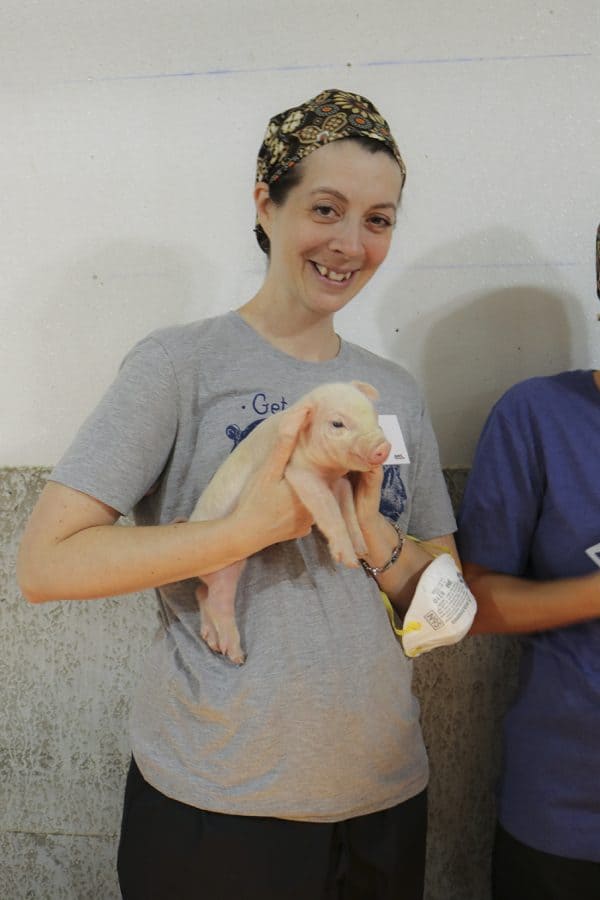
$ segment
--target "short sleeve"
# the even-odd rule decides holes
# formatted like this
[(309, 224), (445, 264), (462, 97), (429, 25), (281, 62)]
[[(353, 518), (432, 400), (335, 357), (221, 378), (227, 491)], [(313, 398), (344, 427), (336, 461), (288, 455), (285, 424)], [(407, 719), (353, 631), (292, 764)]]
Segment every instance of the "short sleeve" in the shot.
[(526, 397), (517, 389), (512, 389), (494, 407), (481, 434), (459, 514), (458, 545), (462, 561), (474, 563), (505, 574), (524, 575), (526, 571), (544, 492), (544, 466), (534, 423)]
[(160, 342), (150, 336), (136, 345), (123, 361), (117, 377), (93, 412), (83, 424), (71, 445), (50, 475), (50, 479), (95, 497), (125, 515), (146, 495), (159, 479), (171, 452), (177, 431), (179, 415), (179, 393), (172, 363)]
[(438, 445), (427, 409), (423, 406), (421, 416), (420, 439), (416, 461), (416, 469), (408, 528), (409, 533), (424, 540), (452, 533), (457, 529), (447, 488), (440, 464)]

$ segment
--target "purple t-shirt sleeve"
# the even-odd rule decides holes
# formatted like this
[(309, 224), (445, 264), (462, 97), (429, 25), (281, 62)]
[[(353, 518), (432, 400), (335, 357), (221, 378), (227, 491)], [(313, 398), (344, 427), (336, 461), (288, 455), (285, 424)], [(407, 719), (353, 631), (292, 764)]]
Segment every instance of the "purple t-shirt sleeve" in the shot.
[(543, 456), (536, 433), (534, 418), (531, 414), (528, 399), (517, 386), (506, 393), (492, 410), (480, 438), (458, 518), (458, 545), (462, 561), (478, 564), (502, 573), (516, 575), (527, 575), (529, 557), (539, 515), (544, 489), (544, 475)]
[(126, 515), (151, 489), (160, 477), (171, 452), (177, 431), (179, 408), (179, 394), (171, 361), (161, 344), (150, 337), (137, 344), (126, 357), (115, 380), (93, 412), (82, 425), (73, 442), (50, 475), (50, 479), (90, 495)]

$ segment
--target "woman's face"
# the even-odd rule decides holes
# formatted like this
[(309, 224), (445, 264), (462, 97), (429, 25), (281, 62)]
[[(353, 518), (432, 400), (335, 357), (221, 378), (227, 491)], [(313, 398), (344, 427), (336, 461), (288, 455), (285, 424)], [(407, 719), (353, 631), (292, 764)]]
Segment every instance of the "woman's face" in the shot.
[(398, 164), (385, 152), (371, 153), (354, 142), (343, 140), (326, 145), (309, 155), (302, 163), (302, 179), (290, 191), (282, 205), (278, 206), (268, 197), (268, 186), (259, 184), (255, 193), (259, 220), (270, 240), (270, 262), (265, 287), (275, 292), (273, 297), (322, 315), (330, 315), (345, 306), (372, 277), (388, 252), (401, 190), (402, 177)]

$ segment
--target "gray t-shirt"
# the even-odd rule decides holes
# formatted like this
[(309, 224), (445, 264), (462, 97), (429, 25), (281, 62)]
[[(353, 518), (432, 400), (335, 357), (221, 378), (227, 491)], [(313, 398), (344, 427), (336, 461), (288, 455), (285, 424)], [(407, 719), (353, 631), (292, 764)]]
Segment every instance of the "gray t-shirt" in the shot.
[[(411, 692), (412, 663), (406, 659), (390, 627), (376, 584), (363, 572), (332, 563), (324, 537), (315, 528), (308, 537), (275, 545), (249, 559), (236, 597), (236, 615), (247, 660), (241, 668), (212, 653), (200, 637), (193, 579), (169, 585), (157, 590), (160, 626), (150, 651), (133, 706), (131, 724), (133, 754), (145, 778), (163, 793), (188, 804), (220, 812), (313, 821), (336, 821), (390, 807), (419, 793), (427, 784), (427, 761), (418, 720), (419, 707)], [(119, 375), (51, 475), (52, 479), (95, 497), (126, 515), (132, 510), (137, 524), (165, 523), (191, 514), (197, 499), (221, 461), (258, 422), (288, 406), (319, 383), (357, 379), (372, 383), (380, 391), (379, 412), (397, 415), (411, 463), (386, 467), (382, 511), (413, 535), (426, 539), (454, 531), (455, 523), (440, 468), (436, 442), (416, 383), (402, 368), (346, 341), (335, 359), (317, 364), (293, 359), (267, 343), (235, 312), (197, 323), (161, 330), (142, 341), (125, 357)]]

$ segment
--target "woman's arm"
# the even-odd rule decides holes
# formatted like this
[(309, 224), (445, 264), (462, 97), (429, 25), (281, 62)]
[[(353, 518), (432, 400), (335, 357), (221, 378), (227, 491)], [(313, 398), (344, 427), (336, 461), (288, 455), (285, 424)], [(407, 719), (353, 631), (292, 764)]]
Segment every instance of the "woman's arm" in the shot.
[(465, 578), (478, 603), (478, 610), (470, 633), (528, 633), (566, 626), (595, 618), (600, 616), (600, 571), (583, 576), (546, 581), (538, 581), (502, 574), (472, 563), (464, 563)]
[(30, 518), (21, 543), (17, 566), (17, 576), (23, 595), (32, 603), (68, 599), (89, 599), (137, 591), (212, 572), (251, 555), (269, 545), (309, 534), (312, 518), (282, 476), (296, 442), (297, 433), (286, 433), (282, 427), (276, 445), (243, 493), (236, 507), (230, 514), (218, 520), (156, 526), (114, 527), (119, 513), (93, 497), (53, 482), (46, 486)]
[[(382, 566), (389, 560), (399, 540), (398, 534), (389, 520), (379, 513), (379, 506), (383, 476), (383, 468), (379, 467), (373, 471), (361, 473), (355, 487), (355, 502), (359, 523), (367, 544), (368, 553), (364, 560), (373, 567)], [(401, 612), (406, 611), (412, 599), (420, 576), (433, 557), (427, 550), (428, 544), (446, 548), (460, 564), (453, 535), (444, 535), (423, 543), (405, 539), (401, 552), (397, 560), (388, 570), (377, 577), (377, 583)]]

